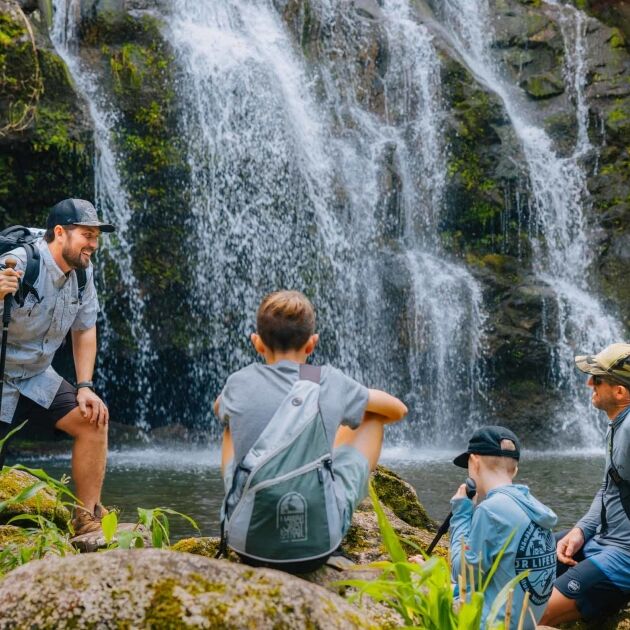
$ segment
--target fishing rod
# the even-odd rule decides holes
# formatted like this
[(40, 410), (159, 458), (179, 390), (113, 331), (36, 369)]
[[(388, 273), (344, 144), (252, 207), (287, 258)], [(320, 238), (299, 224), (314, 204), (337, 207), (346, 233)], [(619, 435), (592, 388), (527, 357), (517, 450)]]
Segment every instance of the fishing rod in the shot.
[[(430, 556), (435, 547), (444, 534), (448, 531), (453, 513), (451, 511), (439, 528), (434, 538), (427, 549), (426, 554)], [(468, 477), (465, 482), (466, 488), (466, 496), (471, 500), (476, 494), (476, 483), (472, 478)]]

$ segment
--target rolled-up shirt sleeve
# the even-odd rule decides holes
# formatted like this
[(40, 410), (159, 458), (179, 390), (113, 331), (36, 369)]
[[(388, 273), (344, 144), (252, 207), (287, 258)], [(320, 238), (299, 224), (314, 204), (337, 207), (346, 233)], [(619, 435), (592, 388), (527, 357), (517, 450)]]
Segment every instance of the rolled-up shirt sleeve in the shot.
[(361, 424), (367, 405), (369, 392), (368, 388), (351, 378), (340, 373), (344, 381), (344, 399), (345, 406), (341, 424), (352, 428), (356, 428)]
[(218, 413), (217, 418), (221, 426), (225, 428), (229, 428), (230, 419), (233, 414), (232, 407), (232, 394), (230, 385), (231, 377), (228, 377), (225, 385), (220, 395), (219, 400)]
[(100, 307), (95, 287), (94, 281), (93, 270), (88, 277), (82, 300), (73, 323), (71, 329), (77, 331), (89, 329), (96, 325), (97, 318)]

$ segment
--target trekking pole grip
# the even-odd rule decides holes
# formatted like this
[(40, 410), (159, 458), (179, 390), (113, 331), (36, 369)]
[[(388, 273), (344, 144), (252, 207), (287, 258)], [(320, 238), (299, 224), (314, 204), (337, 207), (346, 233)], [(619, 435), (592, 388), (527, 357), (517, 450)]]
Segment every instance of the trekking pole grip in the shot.
[[(3, 316), (2, 320), (4, 326), (8, 326), (11, 318), (11, 314), (12, 302), (13, 295), (10, 293), (4, 297), (4, 303)], [(5, 267), (15, 270), (17, 264), (17, 260), (13, 258), (8, 258), (5, 262)]]

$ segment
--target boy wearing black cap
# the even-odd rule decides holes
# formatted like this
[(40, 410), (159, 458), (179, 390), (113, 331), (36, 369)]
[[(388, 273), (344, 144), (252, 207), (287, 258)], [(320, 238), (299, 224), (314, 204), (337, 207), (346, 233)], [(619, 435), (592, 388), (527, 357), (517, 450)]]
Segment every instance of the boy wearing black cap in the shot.
[[(468, 469), (468, 474), (476, 483), (479, 502), (477, 506), (466, 495), (466, 486), (462, 484), (451, 500), (453, 514), (450, 527), (452, 574), (456, 582), (461, 572), (462, 543), (467, 563), (473, 567), (475, 579), (481, 569), (483, 579), (509, 539), (496, 571), (485, 593), (482, 625), (483, 627), (493, 602), (503, 587), (512, 579), (520, 574), (525, 574), (514, 588), (511, 628), (517, 628), (526, 593), (528, 610), (523, 628), (535, 628), (550, 597), (555, 576), (556, 559), (555, 544), (551, 529), (557, 522), (556, 515), (532, 496), (526, 486), (513, 484), (512, 480), (517, 473), (520, 450), (517, 436), (506, 428), (498, 426), (485, 426), (474, 432), (466, 451), (453, 460), (456, 465)], [(497, 622), (505, 618), (505, 607), (497, 616)]]

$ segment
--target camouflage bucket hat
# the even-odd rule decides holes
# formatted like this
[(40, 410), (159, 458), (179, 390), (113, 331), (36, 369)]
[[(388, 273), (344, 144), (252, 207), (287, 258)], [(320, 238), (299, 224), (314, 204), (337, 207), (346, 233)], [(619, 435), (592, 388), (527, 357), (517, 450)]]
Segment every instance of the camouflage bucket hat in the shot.
[(616, 343), (608, 346), (596, 355), (585, 355), (575, 356), (576, 367), (583, 372), (593, 375), (605, 376), (626, 386), (630, 387), (630, 344), (620, 343)]

